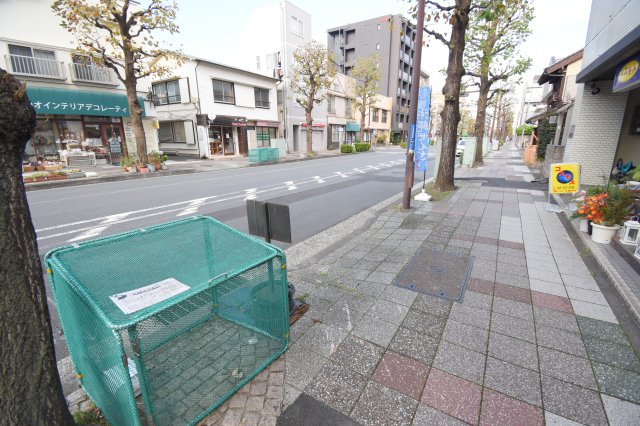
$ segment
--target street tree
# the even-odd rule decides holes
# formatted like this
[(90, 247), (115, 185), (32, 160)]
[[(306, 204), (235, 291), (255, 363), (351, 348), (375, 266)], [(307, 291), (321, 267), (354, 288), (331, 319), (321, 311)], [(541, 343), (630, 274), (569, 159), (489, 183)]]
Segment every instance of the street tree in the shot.
[[(440, 161), (434, 187), (435, 191), (449, 191), (455, 189), (454, 180), (455, 155), (460, 117), (460, 98), (462, 77), (464, 73), (463, 58), (465, 47), (465, 37), (471, 13), (477, 13), (483, 19), (490, 21), (495, 15), (497, 11), (504, 7), (503, 0), (424, 0), (426, 5), (425, 18), (426, 22), (424, 30), (428, 35), (443, 43), (448, 48), (448, 60), (445, 84), (442, 90), (444, 98), (444, 105), (442, 111), (442, 141)], [(417, 7), (413, 6), (414, 14)]]
[[(143, 0), (139, 1), (121, 0), (55, 0), (52, 5), (53, 12), (61, 18), (61, 26), (74, 34), (77, 41), (76, 49), (82, 54), (87, 55), (87, 60), (112, 70), (126, 88), (127, 100), (135, 136), (137, 157), (145, 165), (148, 161), (145, 134), (142, 121), (143, 105), (138, 101), (137, 88), (137, 81), (146, 77), (160, 78), (169, 75), (172, 65), (179, 65), (183, 60), (180, 52), (163, 48), (156, 39), (159, 32), (174, 34), (180, 31), (175, 22), (177, 6), (174, 0)], [(123, 152), (126, 153), (126, 144), (123, 144)]]
[(73, 420), (66, 404), (56, 365), (50, 319), (43, 275), (37, 245), (36, 234), (32, 223), (22, 178), (22, 161), (26, 143), (35, 133), (36, 115), (26, 94), (26, 86), (0, 68), (0, 292), (0, 341), (2, 345), (0, 352), (0, 423), (16, 425), (74, 425)]
[(379, 89), (380, 74), (379, 67), (379, 59), (376, 54), (368, 57), (359, 57), (356, 62), (353, 68), (352, 76), (355, 80), (355, 93), (356, 97), (354, 103), (355, 107), (360, 113), (360, 141), (364, 143), (364, 129), (366, 121), (366, 117), (371, 114), (371, 112), (375, 106)]
[(312, 114), (313, 108), (324, 101), (327, 96), (327, 90), (331, 85), (336, 72), (332, 53), (324, 46), (316, 41), (312, 41), (304, 46), (299, 47), (293, 54), (294, 58), (290, 83), (290, 87), (295, 95), (295, 101), (305, 110), (306, 134), (306, 149), (307, 155), (313, 155), (312, 142), (313, 121)]
[[(464, 57), (464, 64), (465, 74), (473, 78), (471, 85), (478, 86), (479, 92), (475, 124), (476, 147), (481, 147), (485, 131), (486, 112), (489, 99), (500, 91), (490, 92), (493, 86), (497, 83), (506, 81), (525, 72), (531, 66), (531, 59), (518, 55), (519, 48), (531, 32), (530, 25), (534, 17), (534, 10), (531, 0), (501, 0), (503, 6), (494, 10), (490, 20), (478, 13), (471, 13), (470, 18), (469, 30), (466, 35), (466, 45)], [(482, 149), (476, 149), (475, 160), (475, 165), (481, 165), (483, 161)]]

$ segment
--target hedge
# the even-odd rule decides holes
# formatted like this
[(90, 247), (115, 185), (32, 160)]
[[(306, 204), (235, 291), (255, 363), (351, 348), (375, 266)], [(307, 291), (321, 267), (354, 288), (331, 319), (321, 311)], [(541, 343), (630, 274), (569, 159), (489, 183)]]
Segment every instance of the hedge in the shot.
[(352, 145), (344, 144), (340, 146), (341, 153), (353, 153)]
[(355, 143), (354, 145), (356, 153), (357, 152), (362, 152), (369, 151), (371, 146), (369, 143)]

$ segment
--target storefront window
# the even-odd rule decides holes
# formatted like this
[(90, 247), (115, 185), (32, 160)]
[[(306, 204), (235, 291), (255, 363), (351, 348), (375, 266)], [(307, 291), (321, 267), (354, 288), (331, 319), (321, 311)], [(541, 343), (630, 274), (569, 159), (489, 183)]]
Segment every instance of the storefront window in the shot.
[(181, 121), (177, 122), (161, 122), (158, 131), (158, 135), (160, 143), (186, 143), (186, 138), (185, 123)]
[(256, 131), (257, 147), (270, 147), (270, 140), (276, 138), (276, 133), (277, 129), (272, 127), (256, 127)]

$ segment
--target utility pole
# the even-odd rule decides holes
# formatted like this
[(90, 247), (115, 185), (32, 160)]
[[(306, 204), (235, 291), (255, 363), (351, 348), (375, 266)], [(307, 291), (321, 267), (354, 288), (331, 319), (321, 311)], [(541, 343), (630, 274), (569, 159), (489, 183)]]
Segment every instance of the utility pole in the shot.
[(425, 8), (425, 0), (418, 0), (418, 6), (415, 45), (413, 56), (413, 64), (411, 94), (409, 142), (407, 146), (407, 151), (405, 167), (405, 173), (402, 209), (410, 209), (411, 191), (414, 178), (414, 154), (419, 93), (421, 62), (421, 54), (423, 41)]

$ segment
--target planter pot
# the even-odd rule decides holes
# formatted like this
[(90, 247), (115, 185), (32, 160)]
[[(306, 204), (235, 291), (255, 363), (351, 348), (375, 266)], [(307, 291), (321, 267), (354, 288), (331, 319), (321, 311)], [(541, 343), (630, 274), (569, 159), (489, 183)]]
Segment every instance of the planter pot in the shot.
[(609, 244), (611, 240), (615, 235), (619, 228), (619, 225), (612, 226), (608, 226), (592, 223), (592, 227), (593, 229), (591, 237), (592, 241), (602, 244)]
[(152, 164), (147, 164), (147, 168), (149, 169), (149, 172), (155, 172), (156, 170), (155, 165), (151, 163)]
[(589, 224), (587, 219), (579, 219), (579, 228), (581, 232), (583, 232), (587, 233), (589, 230)]
[(37, 165), (39, 166), (35, 166), (36, 170), (39, 171), (45, 171), (45, 166), (41, 165)]
[(161, 166), (161, 170), (167, 170), (170, 168), (164, 163), (162, 163)]
[(156, 171), (161, 169), (161, 163), (159, 162), (155, 163), (153, 163), (155, 167), (155, 169)]
[(131, 173), (137, 173), (137, 168), (133, 166), (132, 166), (128, 168), (128, 171)]
[(148, 174), (150, 172), (149, 168), (145, 167), (141, 167), (139, 170), (140, 173), (143, 174)]
[(35, 171), (35, 167), (33, 166), (23, 166), (23, 172), (31, 172)]
[(64, 175), (49, 175), (48, 177), (47, 175), (47, 180), (50, 181), (57, 180), (68, 179), (68, 176)]

